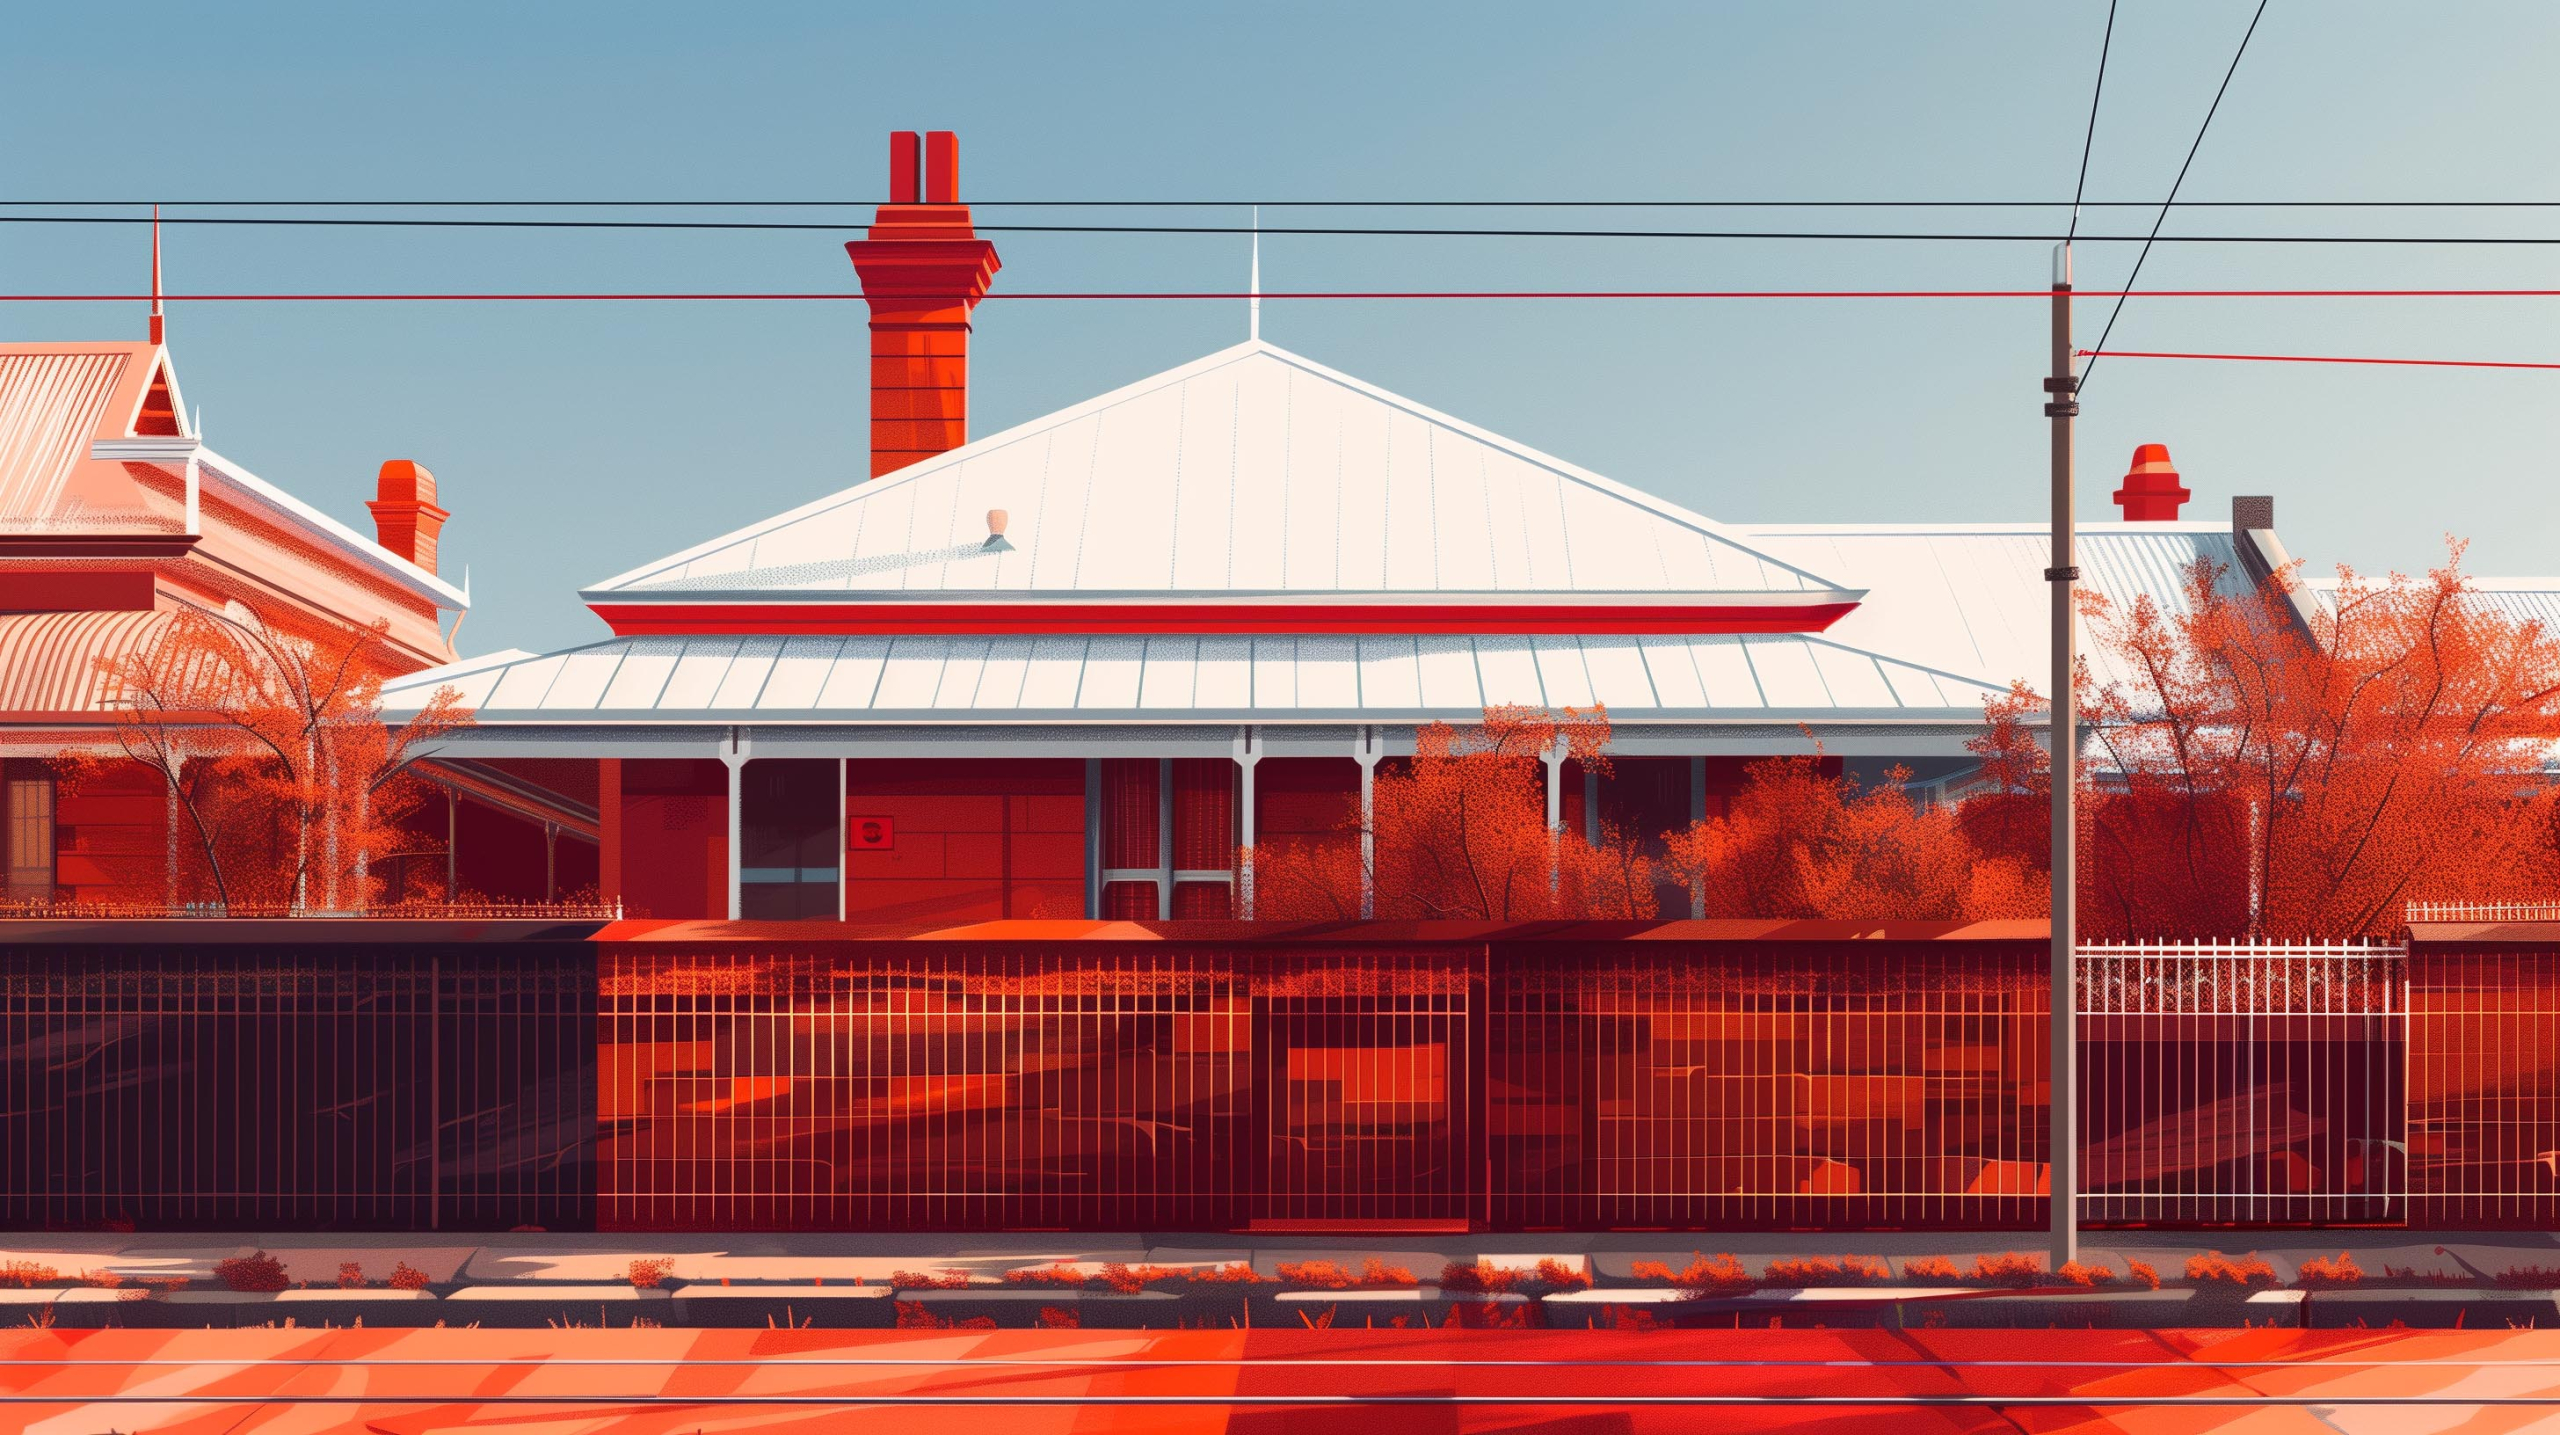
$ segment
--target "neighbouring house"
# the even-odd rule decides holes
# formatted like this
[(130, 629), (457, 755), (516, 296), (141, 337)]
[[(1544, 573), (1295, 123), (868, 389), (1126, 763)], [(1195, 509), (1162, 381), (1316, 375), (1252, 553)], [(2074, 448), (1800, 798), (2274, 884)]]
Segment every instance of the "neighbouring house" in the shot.
[[(382, 464), (370, 508), (378, 531), (370, 539), (206, 445), (186, 402), (157, 314), (146, 342), (0, 343), (0, 874), (12, 905), (145, 905), (179, 900), (174, 796), (154, 769), (123, 762), (62, 791), (59, 760), (73, 754), (116, 755), (117, 696), (100, 663), (145, 651), (183, 608), (249, 613), (287, 633), (385, 625), (376, 658), (395, 672), (448, 662), (447, 614), (458, 620), (469, 597), (437, 572), (439, 531), (446, 518), (430, 471), (405, 459)], [(546, 830), (594, 838), (591, 773), (571, 773), (568, 794), (542, 786), (542, 774), (457, 763), (428, 773), (449, 795), (423, 818), (416, 856), (442, 891), (450, 879), (539, 898)], [(456, 831), (464, 854), (483, 849), (466, 875), (450, 869)], [(581, 803), (576, 779), (591, 783)]]
[[(1412, 753), (1416, 728), (1506, 704), (1607, 709), (1614, 757), (1606, 779), (1561, 756), (1549, 762), (1549, 818), (1659, 832), (1716, 811), (1752, 759), (1813, 748), (1861, 773), (1901, 764), (1934, 785), (1962, 781), (1987, 700), (2043, 675), (2046, 593), (2037, 525), (1724, 525), (1256, 338), (975, 441), (965, 430), (971, 315), (999, 267), (957, 194), (955, 140), (892, 140), (892, 199), (849, 250), (871, 309), (871, 477), (582, 590), (611, 636), (559, 653), (497, 652), (409, 676), (386, 694), (395, 713), (451, 684), (477, 715), (450, 750), (474, 760), (584, 764), (596, 773), (601, 894), (634, 915), (948, 923), (1012, 917), (1249, 917), (1255, 848), (1343, 840), (1379, 765)], [(2119, 502), (2150, 519), (2087, 526), (2083, 563), (2100, 589), (2176, 599), (2185, 567), (2204, 557), (2245, 583), (2280, 555), (2264, 500), (2243, 501), (2235, 525), (2175, 521), (2186, 492), (2157, 446), (2145, 446)]]

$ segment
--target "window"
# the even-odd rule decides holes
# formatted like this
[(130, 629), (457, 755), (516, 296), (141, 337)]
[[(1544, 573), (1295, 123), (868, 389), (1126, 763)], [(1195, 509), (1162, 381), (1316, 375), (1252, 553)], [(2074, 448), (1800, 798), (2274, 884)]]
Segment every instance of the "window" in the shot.
[(55, 830), (54, 787), (49, 777), (10, 779), (6, 784), (5, 810), (8, 895), (23, 899), (50, 899), (55, 883)]

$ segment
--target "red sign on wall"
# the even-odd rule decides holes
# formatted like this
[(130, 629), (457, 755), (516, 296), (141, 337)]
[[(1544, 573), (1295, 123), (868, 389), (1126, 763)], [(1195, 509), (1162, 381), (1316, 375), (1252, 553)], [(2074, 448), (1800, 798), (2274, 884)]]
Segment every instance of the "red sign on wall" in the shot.
[(867, 850), (882, 851), (895, 849), (894, 819), (882, 816), (878, 817), (848, 817), (848, 838), (850, 850), (861, 851)]

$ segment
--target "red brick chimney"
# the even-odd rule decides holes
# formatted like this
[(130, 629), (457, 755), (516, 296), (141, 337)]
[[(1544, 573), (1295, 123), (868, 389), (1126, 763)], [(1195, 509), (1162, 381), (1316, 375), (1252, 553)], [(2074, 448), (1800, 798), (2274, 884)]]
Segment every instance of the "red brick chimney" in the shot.
[(433, 575), (437, 566), (438, 533), (450, 513), (436, 505), (436, 481), (427, 467), (408, 459), (386, 460), (379, 470), (377, 499), (366, 504), (375, 519), (378, 545)]
[(891, 202), (880, 206), (867, 238), (846, 244), (871, 312), (871, 475), (877, 477), (967, 442), (967, 368), (970, 315), (1001, 265), (993, 244), (975, 235), (969, 210), (957, 200), (957, 140), (952, 132), (897, 132), (891, 136)]
[(2178, 519), (2181, 507), (2192, 495), (2182, 485), (2164, 444), (2150, 443), (2137, 446), (2129, 471), (2113, 497), (2127, 521), (2165, 521)]

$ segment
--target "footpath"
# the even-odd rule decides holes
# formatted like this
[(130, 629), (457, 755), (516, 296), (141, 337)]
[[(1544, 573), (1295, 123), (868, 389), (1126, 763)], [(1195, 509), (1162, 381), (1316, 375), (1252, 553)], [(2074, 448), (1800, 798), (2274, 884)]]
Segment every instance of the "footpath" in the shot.
[(650, 1234), (0, 1234), (0, 1326), (175, 1328), (289, 1326), (932, 1328), (1526, 1327), (1937, 1328), (2560, 1328), (2560, 1233), (2142, 1231), (2097, 1233), (2074, 1270), (2046, 1271), (2041, 1232), (1962, 1232), (1811, 1236), (1785, 1233), (1291, 1234)]

